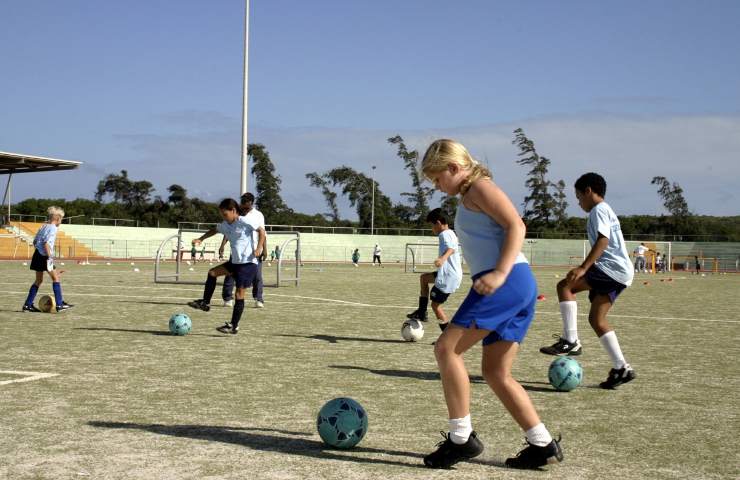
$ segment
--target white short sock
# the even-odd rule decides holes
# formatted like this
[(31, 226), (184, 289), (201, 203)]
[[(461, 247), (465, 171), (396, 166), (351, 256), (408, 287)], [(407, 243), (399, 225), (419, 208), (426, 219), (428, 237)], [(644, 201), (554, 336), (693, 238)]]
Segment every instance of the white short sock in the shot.
[(539, 424), (526, 431), (525, 435), (528, 442), (533, 445), (542, 447), (547, 445), (551, 443), (553, 439), (551, 435), (543, 423), (539, 423)]
[(573, 343), (578, 340), (577, 323), (577, 301), (563, 301), (559, 303), (561, 314), (563, 321), (563, 337), (569, 342)]
[(467, 442), (473, 430), (472, 427), (471, 416), (469, 414), (462, 418), (449, 419), (449, 430), (450, 434), (449, 437), (452, 442), (459, 445), (463, 444)]
[(607, 352), (612, 362), (615, 369), (619, 369), (624, 368), (627, 364), (623, 355), (616, 335), (614, 331), (610, 331), (600, 337), (599, 339), (602, 345)]

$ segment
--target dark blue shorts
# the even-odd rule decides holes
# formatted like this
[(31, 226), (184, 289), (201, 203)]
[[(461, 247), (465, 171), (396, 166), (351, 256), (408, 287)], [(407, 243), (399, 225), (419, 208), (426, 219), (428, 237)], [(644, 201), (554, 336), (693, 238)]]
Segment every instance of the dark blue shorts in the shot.
[(605, 295), (609, 297), (610, 303), (614, 303), (619, 294), (626, 288), (626, 285), (618, 282), (607, 275), (593, 264), (586, 272), (585, 277), (586, 281), (591, 288), (589, 292), (589, 299), (592, 304), (596, 296), (601, 295)]
[(250, 286), (254, 283), (258, 269), (258, 265), (254, 263), (236, 264), (231, 262), (231, 260), (222, 265), (231, 275), (235, 282), (236, 288), (245, 288)]
[(34, 249), (34, 253), (31, 261), (30, 270), (41, 272), (47, 271), (47, 261), (49, 257), (41, 254), (38, 250)]
[[(479, 295), (472, 287), (467, 296), (453, 318), (452, 323), (464, 328), (474, 328), (492, 331), (483, 340), (483, 345), (488, 345), (500, 340), (516, 342), (522, 342), (534, 317), (537, 293), (537, 284), (528, 264), (524, 263), (519, 263), (514, 265), (504, 284), (490, 296)], [(490, 271), (486, 271), (472, 276), (473, 281)]]

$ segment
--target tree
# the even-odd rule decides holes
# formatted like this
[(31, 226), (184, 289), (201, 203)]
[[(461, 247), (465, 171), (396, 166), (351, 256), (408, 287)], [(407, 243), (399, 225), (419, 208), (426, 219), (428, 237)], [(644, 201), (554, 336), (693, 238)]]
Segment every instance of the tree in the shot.
[(327, 217), (334, 223), (339, 222), (339, 214), (336, 201), (337, 195), (330, 187), (330, 183), (326, 174), (320, 176), (317, 172), (306, 173), (306, 178), (309, 179), (311, 186), (320, 188), (330, 209), (329, 213), (323, 214)]
[(397, 156), (404, 161), (404, 168), (408, 171), (412, 182), (413, 192), (403, 192), (401, 195), (411, 200), (413, 212), (416, 218), (416, 225), (424, 225), (426, 217), (429, 210), (429, 200), (434, 193), (434, 189), (423, 185), (423, 180), (420, 176), (419, 171), (419, 155), (417, 150), (409, 151), (400, 135), (386, 139), (388, 142), (398, 146)]
[(169, 192), (168, 201), (171, 205), (183, 207), (188, 203), (187, 192), (185, 188), (177, 184), (173, 184), (168, 187), (167, 191)]
[(683, 191), (679, 184), (675, 182), (671, 185), (665, 177), (657, 176), (652, 178), (651, 185), (659, 185), (658, 192), (664, 203), (664, 206), (672, 216), (680, 218), (681, 217), (687, 217), (691, 215), (686, 201), (683, 196)]
[(277, 222), (284, 214), (292, 214), (292, 210), (285, 204), (280, 194), (280, 187), (281, 179), (275, 172), (275, 168), (264, 145), (260, 144), (248, 144), (248, 155), (252, 157), (253, 164), (252, 171), (256, 178), (256, 204), (258, 209), (264, 214), (265, 218), (272, 222)]
[(101, 201), (107, 195), (113, 196), (115, 202), (119, 202), (134, 210), (139, 211), (151, 200), (151, 194), (154, 190), (152, 183), (148, 181), (131, 181), (126, 170), (121, 170), (120, 175), (112, 174), (107, 175), (104, 179), (99, 182), (95, 197), (96, 201)]
[(556, 224), (556, 228), (561, 229), (567, 225), (568, 217), (566, 212), (568, 204), (566, 200), (567, 197), (565, 191), (566, 183), (561, 179), (557, 183), (553, 185), (555, 192), (554, 196), (555, 206), (553, 213), (554, 220)]
[(459, 202), (459, 198), (455, 195), (446, 195), (443, 199), (440, 207), (446, 218), (451, 226), (454, 226), (454, 223)]
[[(524, 211), (523, 219), (531, 230), (544, 230), (552, 227), (555, 222), (561, 223), (565, 217), (565, 210), (567, 206), (564, 191), (565, 183), (561, 180), (556, 184), (552, 184), (547, 178), (548, 168), (551, 163), (549, 159), (538, 154), (533, 141), (528, 138), (522, 129), (518, 128), (514, 131), (515, 139), (511, 142), (520, 148), (518, 155), (520, 159), (516, 161), (517, 164), (531, 167), (525, 185), (530, 192), (525, 198), (523, 203)], [(549, 190), (552, 185), (556, 190), (556, 196), (551, 195)]]
[[(331, 170), (324, 175), (333, 185), (342, 187), (342, 194), (347, 196), (351, 206), (356, 208), (359, 219), (360, 228), (370, 228), (373, 209), (373, 180), (365, 175), (356, 171), (350, 167), (343, 166)], [(396, 226), (397, 222), (393, 217), (394, 207), (390, 199), (376, 186), (374, 196), (375, 203), (374, 208), (374, 227), (380, 227)]]

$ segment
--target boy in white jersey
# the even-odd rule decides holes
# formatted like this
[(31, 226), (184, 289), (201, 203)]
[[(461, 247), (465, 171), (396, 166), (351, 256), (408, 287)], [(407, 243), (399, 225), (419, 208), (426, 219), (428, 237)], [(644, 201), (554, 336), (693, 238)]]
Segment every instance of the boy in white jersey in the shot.
[[(448, 318), (441, 306), (449, 296), (459, 288), (462, 278), (462, 267), (457, 236), (449, 227), (447, 220), (439, 207), (429, 212), (425, 220), (431, 224), (432, 232), (438, 235), (439, 245), (439, 255), (434, 263), (438, 270), (434, 272), (424, 273), (420, 276), (420, 292), (418, 309), (407, 315), (407, 318), (427, 321), (427, 305), (430, 298), (432, 309), (439, 323), (440, 329), (444, 331), (448, 323)], [(431, 293), (428, 284), (434, 284)]]
[(603, 389), (611, 389), (637, 378), (634, 370), (625, 360), (615, 333), (607, 320), (607, 314), (620, 293), (631, 284), (634, 276), (633, 267), (626, 247), (617, 215), (604, 200), (606, 185), (604, 178), (595, 173), (585, 173), (575, 183), (576, 196), (582, 209), (589, 213), (587, 229), (591, 250), (582, 264), (569, 272), (564, 280), (560, 281), (557, 286), (561, 314), (563, 319), (563, 335), (555, 344), (540, 348), (541, 353), (553, 355), (580, 355), (582, 350), (577, 331), (577, 309), (576, 294), (588, 290), (590, 303), (589, 322), (609, 356), (613, 364), (607, 379), (599, 385)]
[(41, 227), (34, 238), (34, 252), (31, 263), (30, 269), (36, 272), (36, 280), (29, 289), (29, 293), (22, 309), (23, 312), (40, 312), (33, 304), (36, 294), (43, 281), (43, 274), (46, 270), (53, 281), (52, 286), (55, 298), (56, 311), (60, 312), (73, 307), (63, 300), (62, 290), (60, 280), (60, 273), (55, 270), (54, 261), (54, 246), (58, 228), (65, 214), (61, 208), (52, 205), (48, 210), (48, 222)]
[(264, 243), (264, 232), (260, 232), (258, 242), (254, 241), (254, 226), (244, 217), (239, 215), (239, 207), (236, 201), (232, 199), (224, 199), (219, 206), (219, 210), (224, 221), (198, 238), (192, 241), (193, 245), (200, 245), (205, 239), (218, 233), (224, 234), (229, 240), (231, 247), (231, 256), (229, 261), (209, 270), (205, 286), (203, 298), (187, 303), (191, 307), (205, 311), (210, 311), (210, 302), (216, 287), (217, 277), (228, 275), (233, 276), (236, 286), (236, 300), (232, 313), (231, 322), (227, 322), (222, 326), (217, 328), (220, 332), (225, 333), (237, 334), (239, 324), (244, 308), (244, 298), (246, 288), (252, 285), (257, 273), (257, 258), (262, 254), (260, 244)]

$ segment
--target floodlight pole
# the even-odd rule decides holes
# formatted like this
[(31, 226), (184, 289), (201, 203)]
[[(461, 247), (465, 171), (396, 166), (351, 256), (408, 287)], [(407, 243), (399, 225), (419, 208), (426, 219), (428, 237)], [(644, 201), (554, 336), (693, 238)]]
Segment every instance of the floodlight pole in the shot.
[(371, 212), (371, 236), (374, 235), (374, 198), (375, 186), (374, 175), (376, 167), (373, 164), (372, 169), (371, 179), (372, 183), (372, 191)]
[(242, 135), (240, 189), (240, 195), (248, 191), (248, 62), (249, 40), (249, 0), (245, 0), (244, 54), (243, 92)]

